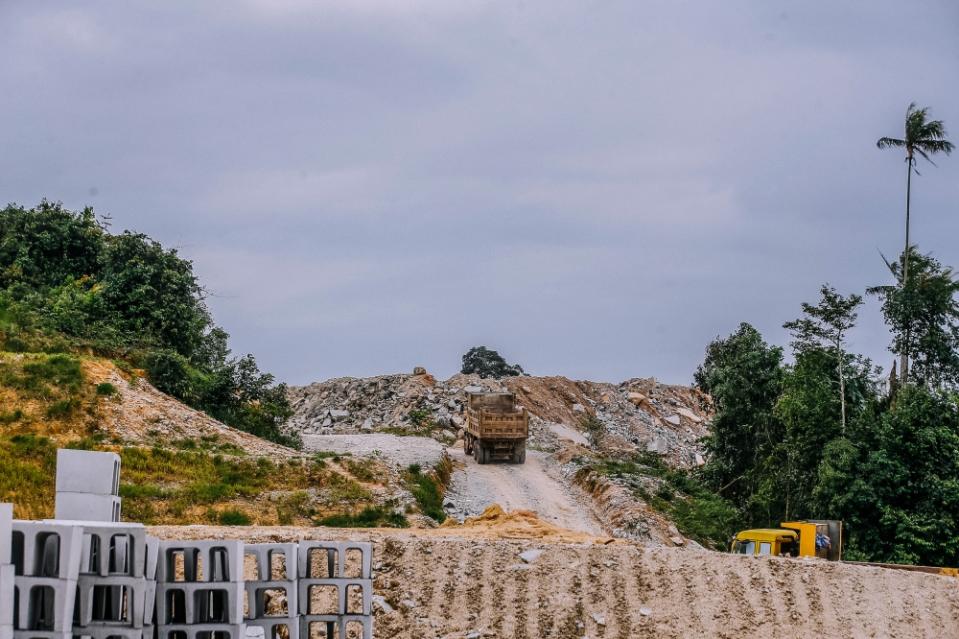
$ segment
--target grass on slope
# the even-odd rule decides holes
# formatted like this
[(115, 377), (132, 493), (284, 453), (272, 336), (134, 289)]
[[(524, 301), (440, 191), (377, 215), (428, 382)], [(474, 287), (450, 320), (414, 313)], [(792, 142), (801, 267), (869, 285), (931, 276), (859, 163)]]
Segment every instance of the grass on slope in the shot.
[(687, 471), (670, 468), (656, 453), (638, 454), (627, 460), (604, 459), (584, 468), (608, 477), (619, 480), (629, 486), (635, 495), (645, 501), (655, 510), (662, 513), (672, 520), (683, 534), (709, 548), (725, 550), (739, 523), (739, 514), (733, 505), (708, 489)]
[[(99, 438), (91, 437), (71, 442), (70, 447), (114, 450), (121, 455), (121, 493), (124, 519), (149, 524), (188, 524), (205, 523), (279, 525), (334, 525), (332, 518), (349, 518), (375, 505), (372, 492), (341, 470), (307, 459), (291, 459), (280, 464), (263, 457), (229, 457), (202, 450), (174, 450), (156, 447), (118, 447), (105, 444)], [(0, 501), (13, 501), (17, 518), (52, 518), (57, 445), (49, 438), (27, 434), (3, 435), (0, 441)], [(404, 525), (406, 521), (392, 521), (387, 509), (375, 518), (375, 525)]]

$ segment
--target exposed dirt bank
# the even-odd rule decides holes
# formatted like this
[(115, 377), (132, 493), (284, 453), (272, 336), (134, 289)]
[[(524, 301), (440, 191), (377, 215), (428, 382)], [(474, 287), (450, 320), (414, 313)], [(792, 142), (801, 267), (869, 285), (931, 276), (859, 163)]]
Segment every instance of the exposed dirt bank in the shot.
[[(878, 568), (774, 558), (752, 558), (702, 551), (646, 547), (630, 542), (598, 539), (572, 543), (561, 538), (501, 539), (484, 527), (408, 531), (275, 528), (162, 527), (151, 530), (162, 537), (243, 538), (252, 541), (282, 541), (310, 538), (373, 540), (376, 605), (375, 637), (404, 639), (485, 637), (579, 639), (583, 637), (755, 638), (812, 636), (834, 638), (896, 637), (900, 639), (959, 637), (959, 583), (954, 579)], [(527, 562), (519, 555), (526, 550), (542, 551)]]

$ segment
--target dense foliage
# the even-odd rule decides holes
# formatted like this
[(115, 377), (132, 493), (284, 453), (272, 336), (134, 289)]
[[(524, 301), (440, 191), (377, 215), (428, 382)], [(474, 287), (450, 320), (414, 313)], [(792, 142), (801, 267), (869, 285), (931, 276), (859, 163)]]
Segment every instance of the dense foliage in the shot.
[(510, 365), (497, 351), (488, 349), (484, 346), (478, 346), (470, 349), (463, 355), (461, 373), (466, 374), (476, 374), (484, 378), (500, 378), (510, 376), (516, 376), (524, 374), (523, 368), (519, 364)]
[(214, 325), (204, 301), (204, 294), (189, 261), (142, 234), (129, 233), (112, 234), (89, 208), (77, 213), (46, 201), (31, 209), (13, 205), (0, 210), (0, 349), (18, 351), (87, 351), (123, 359), (146, 369), (149, 377), (157, 387), (235, 427), (278, 442), (294, 445), (298, 442), (280, 428), (291, 412), (283, 384), (276, 385), (273, 376), (260, 372), (252, 355), (231, 358), (226, 332)]
[[(713, 396), (717, 411), (712, 432), (707, 441), (708, 461), (701, 474), (708, 485), (739, 508), (743, 525), (766, 526), (797, 518), (845, 520), (847, 557), (879, 561), (959, 566), (959, 410), (956, 383), (959, 378), (959, 344), (956, 327), (958, 286), (951, 272), (932, 258), (911, 252), (909, 284), (869, 289), (883, 298), (883, 315), (893, 335), (893, 352), (907, 352), (914, 367), (907, 383), (882, 385), (878, 372), (866, 358), (847, 351), (844, 335), (854, 326), (859, 295), (845, 297), (824, 285), (818, 304), (802, 304), (803, 316), (784, 325), (793, 332), (792, 361), (785, 363), (781, 348), (767, 344), (756, 329), (745, 323), (733, 334), (710, 343), (695, 382)], [(894, 276), (900, 272), (897, 264), (889, 265)]]

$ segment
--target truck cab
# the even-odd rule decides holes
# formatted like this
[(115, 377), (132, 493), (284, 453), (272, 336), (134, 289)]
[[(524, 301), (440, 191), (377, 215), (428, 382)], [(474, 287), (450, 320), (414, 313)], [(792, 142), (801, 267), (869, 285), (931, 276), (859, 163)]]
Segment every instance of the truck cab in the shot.
[(829, 560), (840, 560), (842, 548), (842, 522), (835, 520), (804, 520), (784, 522), (780, 524), (781, 528), (760, 528), (741, 531), (733, 538), (730, 551), (737, 554), (806, 557), (816, 557)]

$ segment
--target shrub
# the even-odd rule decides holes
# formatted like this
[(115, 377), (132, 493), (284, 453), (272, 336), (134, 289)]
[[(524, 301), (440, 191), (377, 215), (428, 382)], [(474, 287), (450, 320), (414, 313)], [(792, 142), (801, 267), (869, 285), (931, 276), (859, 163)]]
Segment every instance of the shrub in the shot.
[(404, 528), (409, 526), (408, 522), (403, 514), (395, 512), (386, 508), (369, 506), (365, 508), (358, 514), (350, 513), (342, 513), (325, 517), (315, 522), (320, 526), (346, 528), (360, 528), (389, 527)]
[(219, 512), (218, 520), (221, 525), (232, 526), (247, 526), (252, 523), (252, 519), (245, 513), (236, 509), (230, 509)]
[(97, 395), (102, 396), (112, 396), (117, 393), (117, 389), (112, 383), (108, 382), (104, 382), (96, 385), (96, 391)]

